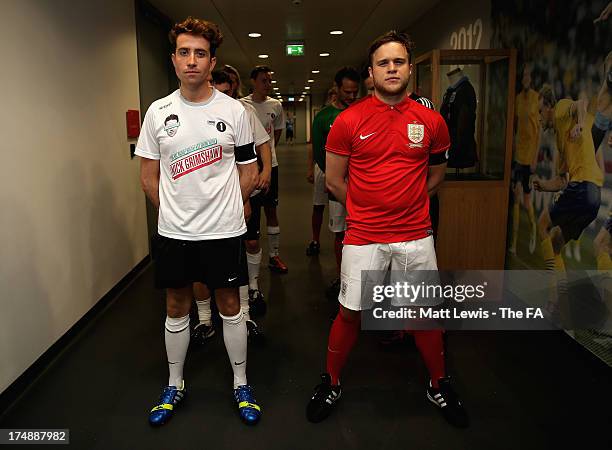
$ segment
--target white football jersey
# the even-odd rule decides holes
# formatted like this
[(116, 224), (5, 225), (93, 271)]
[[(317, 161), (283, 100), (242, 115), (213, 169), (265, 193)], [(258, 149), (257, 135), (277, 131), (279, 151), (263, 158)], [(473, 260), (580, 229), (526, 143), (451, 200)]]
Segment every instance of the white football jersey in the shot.
[(276, 155), (275, 147), (274, 130), (285, 129), (285, 120), (284, 113), (281, 102), (274, 98), (268, 97), (262, 102), (253, 101), (252, 94), (241, 99), (243, 101), (253, 106), (257, 113), (257, 115), (264, 128), (270, 137), (270, 143), (272, 154), (272, 167), (278, 166)]
[(204, 103), (192, 103), (183, 98), (178, 90), (152, 103), (146, 114), (135, 153), (141, 157), (160, 161), (159, 207), (158, 231), (160, 235), (181, 240), (202, 240), (219, 239), (240, 236), (246, 232), (241, 192), (236, 164), (247, 164), (257, 161), (253, 144), (253, 135), (248, 114), (241, 103), (218, 91), (213, 89), (211, 97)]

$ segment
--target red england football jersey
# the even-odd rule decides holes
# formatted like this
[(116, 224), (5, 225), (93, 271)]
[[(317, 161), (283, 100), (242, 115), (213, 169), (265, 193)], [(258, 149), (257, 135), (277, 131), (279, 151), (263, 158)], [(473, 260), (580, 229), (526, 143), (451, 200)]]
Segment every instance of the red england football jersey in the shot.
[(348, 157), (347, 226), (344, 243), (350, 245), (409, 241), (423, 238), (431, 234), (427, 188), (428, 161), (430, 155), (447, 151), (450, 145), (448, 128), (440, 114), (408, 98), (396, 105), (387, 105), (372, 95), (346, 109), (336, 118), (329, 133), (326, 145), (327, 151)]

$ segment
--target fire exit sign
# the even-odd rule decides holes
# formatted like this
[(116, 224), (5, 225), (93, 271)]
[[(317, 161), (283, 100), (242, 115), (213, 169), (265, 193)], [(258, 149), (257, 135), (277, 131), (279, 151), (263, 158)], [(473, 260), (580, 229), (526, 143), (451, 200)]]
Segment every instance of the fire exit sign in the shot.
[(287, 44), (286, 47), (286, 52), (287, 56), (303, 56), (304, 54), (304, 45), (302, 44)]

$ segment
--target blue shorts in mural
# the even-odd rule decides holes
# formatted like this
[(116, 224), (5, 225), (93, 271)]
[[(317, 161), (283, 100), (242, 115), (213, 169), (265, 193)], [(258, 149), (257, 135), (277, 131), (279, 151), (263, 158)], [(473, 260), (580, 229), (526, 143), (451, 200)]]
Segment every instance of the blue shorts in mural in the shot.
[(601, 202), (601, 188), (595, 184), (590, 182), (570, 182), (558, 198), (551, 206), (549, 211), (553, 226), (559, 226), (561, 229), (566, 242), (573, 239), (577, 239), (585, 228), (597, 217), (598, 212)]

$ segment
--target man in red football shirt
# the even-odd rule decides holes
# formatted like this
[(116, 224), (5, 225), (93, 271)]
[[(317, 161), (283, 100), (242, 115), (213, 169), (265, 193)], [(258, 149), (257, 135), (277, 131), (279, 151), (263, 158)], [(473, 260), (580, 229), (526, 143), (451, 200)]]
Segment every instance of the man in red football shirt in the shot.
[[(410, 54), (412, 43), (407, 35), (391, 31), (375, 40), (369, 50), (369, 68), (374, 84), (374, 93), (342, 112), (335, 120), (326, 143), (326, 187), (347, 209), (347, 230), (345, 235), (341, 272), (340, 309), (330, 331), (327, 354), (327, 369), (307, 407), (307, 418), (313, 422), (319, 422), (328, 416), (341, 395), (340, 373), (357, 338), (360, 327), (361, 311), (373, 307), (373, 299), (361, 295), (361, 270), (385, 271), (389, 269), (403, 271), (438, 270), (429, 214), (429, 196), (435, 193), (444, 177), (449, 145), (449, 133), (443, 118), (436, 112), (410, 99), (406, 92), (411, 73)], [(436, 405), (451, 424), (462, 427), (468, 426), (468, 417), (450, 383), (445, 371), (442, 330), (414, 331), (416, 344), (425, 362), (431, 378), (427, 391), (427, 398)]]

